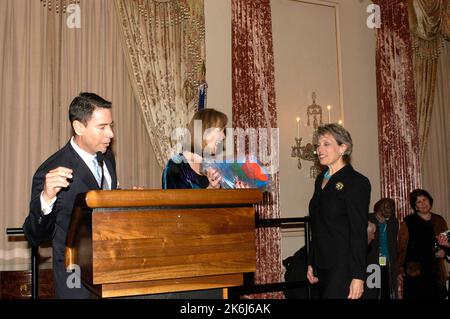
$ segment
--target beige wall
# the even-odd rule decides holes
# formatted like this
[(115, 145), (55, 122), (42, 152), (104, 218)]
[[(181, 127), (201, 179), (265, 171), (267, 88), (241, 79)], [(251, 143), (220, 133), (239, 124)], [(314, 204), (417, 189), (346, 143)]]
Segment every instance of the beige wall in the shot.
[[(351, 132), (354, 144), (353, 163), (354, 167), (369, 178), (372, 185), (371, 208), (380, 195), (377, 124), (375, 57), (375, 31), (367, 28), (366, 24), (368, 0), (339, 0), (334, 2), (314, 1), (271, 0), (274, 42), (276, 94), (280, 132), (280, 153), (281, 213), (282, 217), (295, 217), (308, 215), (308, 203), (313, 191), (313, 180), (308, 177), (310, 162), (302, 161), (303, 169), (298, 171), (296, 159), (290, 157), (290, 147), (296, 134), (296, 116), (301, 115), (303, 125), (305, 121), (306, 106), (311, 105), (311, 92), (316, 90), (318, 98), (316, 102), (324, 107), (324, 120), (328, 122), (326, 104), (332, 104), (331, 121), (345, 119), (344, 125)], [(231, 0), (205, 0), (206, 30), (208, 97), (208, 107), (216, 107), (231, 116)], [(282, 253), (283, 259), (292, 254), (303, 245), (303, 231), (284, 230), (282, 236)], [(305, 140), (311, 138), (311, 128), (302, 127), (300, 134)]]
[[(302, 170), (297, 169), (297, 159), (291, 157), (291, 147), (294, 143), (294, 136), (298, 136), (296, 118), (300, 117), (299, 134), (303, 140), (302, 145), (312, 142), (313, 122), (310, 116), (310, 126), (307, 125), (307, 107), (312, 104), (312, 93), (315, 92), (317, 97), (316, 103), (322, 106), (322, 122), (327, 124), (328, 120), (327, 104), (331, 106), (329, 114), (331, 123), (343, 118), (342, 111), (340, 79), (338, 48), (337, 44), (336, 11), (335, 7), (288, 0), (272, 0), (272, 22), (275, 64), (275, 83), (279, 125), (280, 129), (280, 163), (281, 211), (282, 217), (298, 217), (308, 215), (308, 204), (313, 192), (314, 179), (310, 177), (310, 169), (312, 162), (301, 160)], [(282, 234), (283, 249), (282, 254), (284, 258), (292, 254), (303, 245), (304, 233), (302, 229), (283, 229)]]
[(207, 99), (207, 107), (216, 109), (227, 114), (229, 121), (229, 125), (231, 128), (232, 100), (231, 49), (231, 0), (205, 0), (206, 50), (206, 79), (208, 84)]

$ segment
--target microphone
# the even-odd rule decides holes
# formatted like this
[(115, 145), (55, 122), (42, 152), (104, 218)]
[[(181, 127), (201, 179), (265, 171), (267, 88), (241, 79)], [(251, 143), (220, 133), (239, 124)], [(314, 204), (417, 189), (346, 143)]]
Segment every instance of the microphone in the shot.
[(96, 158), (101, 169), (101, 182), (100, 189), (103, 189), (104, 176), (103, 165), (104, 159), (104, 155), (101, 151), (97, 151), (99, 152), (96, 152)]

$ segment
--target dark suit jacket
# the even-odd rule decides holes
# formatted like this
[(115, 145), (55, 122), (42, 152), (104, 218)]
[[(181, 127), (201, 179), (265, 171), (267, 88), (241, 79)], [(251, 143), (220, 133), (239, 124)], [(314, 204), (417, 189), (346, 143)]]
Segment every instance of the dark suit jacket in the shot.
[[(62, 298), (82, 298), (90, 296), (84, 288), (79, 289), (75, 288), (71, 289), (67, 289), (66, 280), (67, 274), (65, 269), (64, 262), (65, 242), (74, 203), (78, 194), (100, 189), (93, 174), (85, 163), (72, 147), (69, 141), (65, 146), (47, 159), (37, 170), (33, 178), (29, 214), (26, 219), (23, 226), (26, 238), (33, 246), (37, 246), (47, 241), (52, 240), (53, 252), (53, 263), (55, 280), (56, 296)], [(61, 190), (57, 195), (57, 199), (50, 214), (44, 216), (41, 210), (40, 194), (43, 190), (46, 172), (61, 166), (72, 169), (73, 178), (68, 187)], [(117, 183), (114, 154), (109, 150), (105, 154), (105, 162), (112, 179), (111, 189), (117, 189)]]
[(315, 190), (309, 206), (309, 211), (311, 219), (312, 238), (311, 251), (309, 258), (309, 264), (316, 268), (331, 270), (338, 268), (343, 269), (353, 278), (365, 280), (366, 276), (367, 230), (371, 187), (368, 179), (354, 170), (352, 166), (348, 164), (334, 174), (323, 189), (321, 187), (325, 172), (319, 175), (315, 183)]

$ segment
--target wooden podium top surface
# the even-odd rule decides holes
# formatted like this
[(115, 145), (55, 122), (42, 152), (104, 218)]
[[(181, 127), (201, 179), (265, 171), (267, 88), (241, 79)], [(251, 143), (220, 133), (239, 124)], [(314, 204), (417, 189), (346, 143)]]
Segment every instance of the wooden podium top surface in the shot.
[(162, 206), (194, 206), (229, 205), (248, 205), (259, 203), (262, 199), (262, 192), (258, 189), (235, 189), (225, 190), (221, 189), (217, 190), (209, 189), (182, 189), (172, 190), (148, 189), (146, 190), (123, 190), (101, 191), (89, 191), (85, 197), (85, 205), (91, 208), (137, 207)]

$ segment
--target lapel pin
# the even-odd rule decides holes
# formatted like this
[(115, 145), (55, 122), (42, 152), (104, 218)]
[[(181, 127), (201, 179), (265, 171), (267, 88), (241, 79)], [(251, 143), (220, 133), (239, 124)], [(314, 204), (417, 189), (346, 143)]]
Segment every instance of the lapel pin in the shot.
[(344, 188), (344, 184), (341, 182), (336, 183), (336, 187), (335, 185), (336, 190), (340, 190), (339, 191), (343, 189)]

